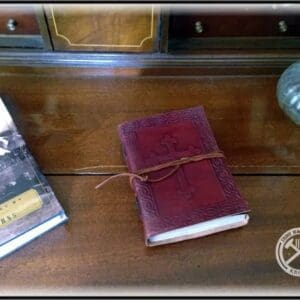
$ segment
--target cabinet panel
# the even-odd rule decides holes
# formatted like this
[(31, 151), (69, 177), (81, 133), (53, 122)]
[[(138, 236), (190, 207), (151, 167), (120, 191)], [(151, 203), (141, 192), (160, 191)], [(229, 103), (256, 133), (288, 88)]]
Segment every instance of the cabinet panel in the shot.
[(49, 5), (45, 6), (49, 23), (50, 30), (55, 50), (88, 50), (125, 52), (126, 51), (143, 52), (154, 51), (156, 48), (157, 26), (157, 16), (156, 11), (153, 5), (113, 5), (95, 4), (93, 5)]

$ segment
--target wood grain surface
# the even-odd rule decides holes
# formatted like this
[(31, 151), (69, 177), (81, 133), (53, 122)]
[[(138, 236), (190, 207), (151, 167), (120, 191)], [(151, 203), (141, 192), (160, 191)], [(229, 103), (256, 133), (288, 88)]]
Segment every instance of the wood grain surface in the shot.
[(215, 292), (220, 288), (230, 288), (233, 293), (235, 289), (246, 288), (264, 289), (271, 286), (275, 289), (295, 288), (299, 291), (300, 278), (293, 277), (283, 272), (278, 265), (275, 258), (275, 247), (278, 239), (288, 229), (299, 226), (300, 208), (298, 204), (300, 189), (300, 176), (235, 176), (238, 186), (251, 207), (251, 219), (246, 227), (217, 234), (202, 238), (154, 248), (146, 248), (144, 244), (142, 226), (138, 216), (133, 193), (125, 178), (113, 182), (100, 190), (94, 190), (94, 186), (105, 177), (101, 176), (49, 176), (49, 180), (70, 218), (68, 224), (55, 229), (1, 261), (0, 270), (1, 277), (0, 290), (22, 291), (27, 288), (56, 290), (59, 289), (78, 288), (84, 291), (91, 287), (99, 293), (107, 287), (124, 288), (145, 286), (151, 294), (151, 287), (178, 288), (185, 290), (194, 289), (199, 293), (205, 288), (212, 288)]
[[(1, 261), (0, 268), (0, 295), (33, 294), (54, 295), (74, 295), (91, 293), (97, 295), (139, 293), (142, 288), (147, 295), (166, 290), (167, 295), (179, 293), (223, 295), (245, 290), (249, 293), (278, 295), (282, 293), (299, 294), (300, 278), (290, 276), (281, 270), (275, 259), (275, 247), (280, 236), (289, 229), (299, 227), (300, 161), (299, 153), (300, 129), (288, 119), (279, 108), (276, 99), (277, 76), (144, 76), (142, 72), (137, 76), (101, 76), (95, 71), (91, 77), (77, 69), (57, 69), (32, 67), (25, 70), (18, 68), (0, 68), (0, 92), (10, 107), (12, 113), (32, 152), (69, 216), (69, 222), (44, 235)], [(112, 182), (100, 190), (94, 190), (95, 185), (106, 178), (105, 173), (114, 173), (125, 170), (116, 129), (121, 122), (175, 109), (180, 109), (203, 104), (220, 147), (225, 153), (238, 185), (251, 209), (249, 224), (244, 228), (228, 231), (203, 238), (155, 248), (146, 248), (133, 193), (125, 178)]]
[(277, 76), (242, 76), (188, 77), (164, 76), (160, 77), (142, 76), (62, 76), (39, 72), (39, 68), (32, 68), (31, 73), (5, 72), (0, 81), (0, 92), (11, 104), (13, 113), (21, 131), (44, 172), (48, 174), (82, 174), (91, 173), (95, 174), (114, 173), (125, 169), (120, 149), (120, 144), (117, 132), (117, 125), (121, 122), (171, 110), (203, 105), (219, 146), (225, 153), (232, 171), (236, 173), (287, 173), (300, 174), (299, 149), (300, 132), (297, 126), (286, 117), (277, 104), (276, 93)]

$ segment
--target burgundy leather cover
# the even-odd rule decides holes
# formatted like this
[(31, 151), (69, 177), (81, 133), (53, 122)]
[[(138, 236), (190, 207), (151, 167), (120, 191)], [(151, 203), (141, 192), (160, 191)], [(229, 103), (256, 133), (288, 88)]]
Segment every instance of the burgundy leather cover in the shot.
[[(161, 181), (153, 183), (143, 182), (138, 179), (134, 179), (133, 186), (136, 195), (142, 221), (143, 221), (146, 243), (149, 237), (159, 233), (228, 215), (243, 213), (248, 211), (247, 203), (243, 199), (227, 166), (224, 158), (214, 158), (182, 165), (173, 175)], [(132, 172), (184, 157), (211, 152), (219, 150), (202, 106), (193, 108), (160, 114), (138, 120), (123, 123), (119, 125), (119, 134), (123, 147), (123, 153), (130, 172)], [(171, 168), (150, 173), (150, 178), (158, 178), (170, 172)]]

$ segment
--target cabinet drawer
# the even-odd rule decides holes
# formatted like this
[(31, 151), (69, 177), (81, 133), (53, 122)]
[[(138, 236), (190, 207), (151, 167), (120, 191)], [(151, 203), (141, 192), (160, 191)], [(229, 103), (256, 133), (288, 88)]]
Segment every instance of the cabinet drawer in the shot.
[(300, 11), (292, 8), (288, 9), (284, 6), (280, 7), (268, 6), (261, 10), (259, 5), (256, 9), (247, 9), (249, 6), (242, 6), (238, 9), (228, 9), (223, 11), (221, 9), (204, 8), (200, 5), (193, 10), (184, 11), (174, 11), (170, 13), (169, 26), (169, 49), (182, 49), (213, 48), (296, 48), (300, 47), (299, 36), (300, 38)]
[(178, 38), (194, 38), (217, 37), (262, 37), (266, 36), (279, 37), (300, 36), (300, 16), (278, 15), (274, 16), (266, 15), (255, 16), (251, 15), (235, 16), (237, 15), (204, 15), (199, 14), (188, 16), (184, 15), (178, 16), (172, 16), (170, 20), (170, 36)]
[(23, 6), (9, 6), (5, 5), (0, 7), (0, 34), (11, 35), (37, 35), (40, 33), (39, 28), (34, 9), (33, 7)]

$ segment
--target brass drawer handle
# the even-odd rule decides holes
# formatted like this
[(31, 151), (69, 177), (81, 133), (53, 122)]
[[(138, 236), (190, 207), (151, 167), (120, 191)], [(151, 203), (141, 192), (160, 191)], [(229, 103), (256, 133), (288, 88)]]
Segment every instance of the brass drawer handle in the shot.
[(196, 21), (194, 27), (196, 33), (203, 33), (204, 29), (203, 25), (201, 21)]
[(15, 31), (17, 24), (16, 20), (15, 20), (11, 18), (7, 21), (7, 22), (6, 26), (9, 31)]
[(282, 20), (278, 22), (278, 27), (280, 32), (282, 33), (287, 32), (288, 28), (287, 23), (283, 20)]

